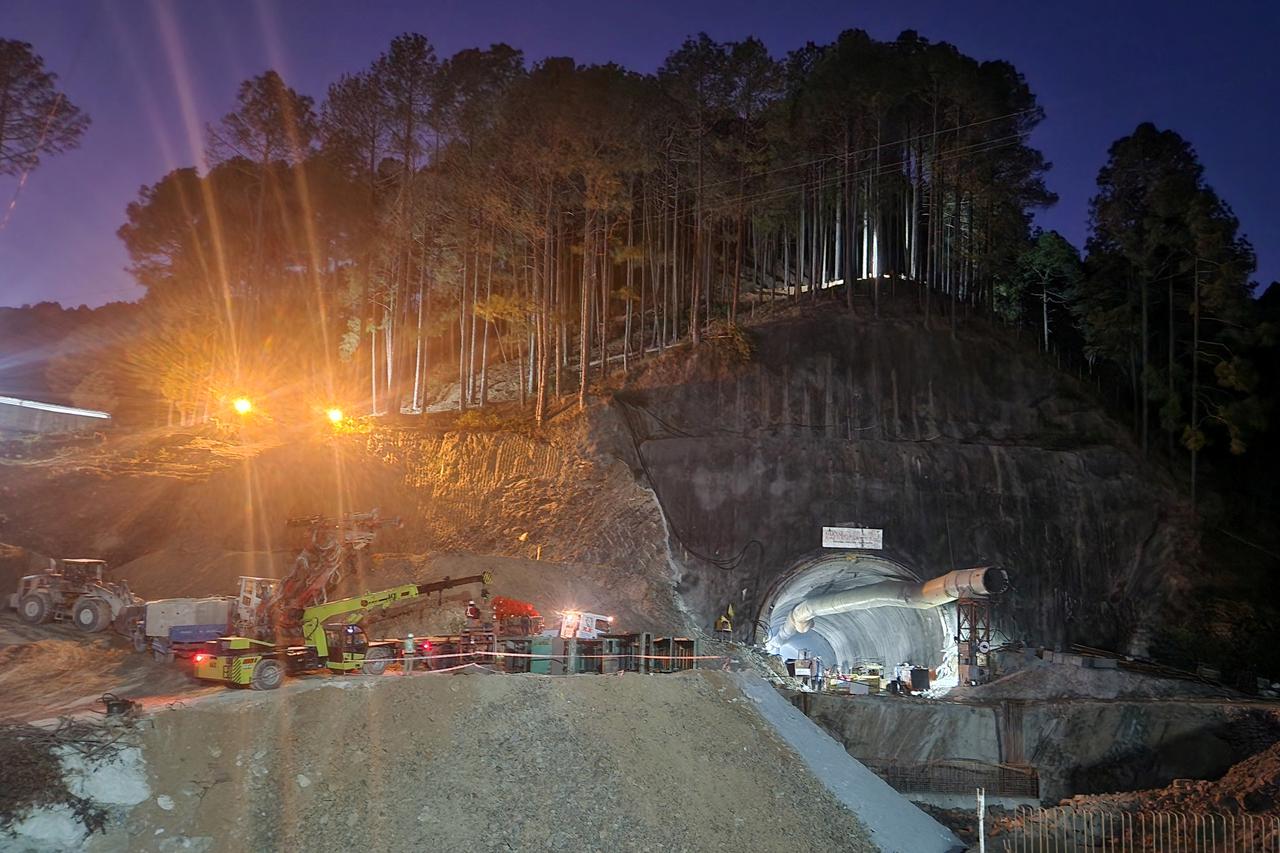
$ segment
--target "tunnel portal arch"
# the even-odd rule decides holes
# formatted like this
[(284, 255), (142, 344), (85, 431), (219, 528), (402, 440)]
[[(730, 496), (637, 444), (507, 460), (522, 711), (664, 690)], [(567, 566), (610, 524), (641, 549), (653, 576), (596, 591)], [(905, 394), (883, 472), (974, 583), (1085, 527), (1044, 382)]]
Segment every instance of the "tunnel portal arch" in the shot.
[(798, 560), (774, 582), (763, 600), (755, 622), (756, 641), (787, 658), (798, 657), (805, 649), (844, 669), (871, 662), (891, 667), (904, 662), (936, 668), (942, 666), (949, 653), (953, 654), (954, 604), (927, 609), (888, 606), (815, 617), (808, 632), (794, 634), (777, 643), (789, 614), (801, 601), (887, 581), (919, 582), (924, 579), (905, 563), (879, 552), (853, 551), (839, 553), (821, 552)]

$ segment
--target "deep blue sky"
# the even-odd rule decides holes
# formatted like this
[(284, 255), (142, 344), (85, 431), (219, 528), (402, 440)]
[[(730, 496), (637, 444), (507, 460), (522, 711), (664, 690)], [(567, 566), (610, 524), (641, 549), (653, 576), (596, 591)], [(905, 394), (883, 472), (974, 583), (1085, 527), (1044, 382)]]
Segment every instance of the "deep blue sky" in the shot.
[[(885, 40), (910, 27), (933, 41), (949, 41), (976, 58), (1007, 58), (1025, 74), (1049, 116), (1032, 140), (1055, 165), (1047, 180), (1061, 199), (1039, 222), (1083, 244), (1087, 202), (1109, 145), (1145, 119), (1176, 130), (1196, 145), (1210, 182), (1234, 208), (1259, 255), (1258, 282), (1280, 279), (1280, 171), (1274, 157), (1280, 128), (1280, 1), (1218, 2), (1116, 0), (1108, 2), (814, 2), (746, 0), (498, 2), (246, 2), (140, 2), (136, 0), (0, 0), (0, 37), (30, 41), (58, 75), (65, 90), (94, 120), (78, 151), (49, 160), (30, 176), (7, 227), (0, 231), (0, 306), (48, 300), (95, 305), (141, 295), (124, 269), (128, 260), (115, 234), (129, 200), (171, 168), (195, 163), (192, 135), (230, 109), (238, 82), (271, 66), (279, 69), (291, 85), (319, 99), (336, 75), (365, 67), (401, 31), (421, 31), (443, 56), (468, 47), (505, 40), (532, 59), (569, 54), (581, 62), (617, 61), (636, 70), (652, 71), (685, 36), (703, 30), (719, 41), (758, 35), (779, 56), (807, 41), (829, 42), (844, 28), (862, 28)], [(14, 193), (16, 181), (0, 178), (0, 215)]]

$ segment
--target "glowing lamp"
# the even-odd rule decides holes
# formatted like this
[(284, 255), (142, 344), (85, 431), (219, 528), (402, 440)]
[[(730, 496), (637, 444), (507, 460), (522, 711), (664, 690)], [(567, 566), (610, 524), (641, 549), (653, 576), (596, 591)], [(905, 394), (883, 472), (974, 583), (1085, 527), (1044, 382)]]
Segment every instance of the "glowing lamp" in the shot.
[(238, 414), (245, 415), (252, 411), (253, 407), (252, 402), (247, 398), (242, 397), (234, 400), (233, 407)]
[(334, 424), (340, 423), (343, 419), (343, 413), (341, 409), (335, 407), (333, 408), (329, 408), (326, 413), (327, 418)]

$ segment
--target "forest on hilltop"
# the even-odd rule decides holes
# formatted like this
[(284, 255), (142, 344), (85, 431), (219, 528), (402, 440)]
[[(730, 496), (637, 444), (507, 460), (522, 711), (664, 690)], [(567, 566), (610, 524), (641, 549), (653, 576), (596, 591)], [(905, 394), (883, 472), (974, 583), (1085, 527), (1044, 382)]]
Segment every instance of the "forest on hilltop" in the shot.
[[(1176, 133), (1144, 123), (1113, 145), (1098, 179), (1085, 255), (1059, 235), (1032, 228), (1034, 210), (1055, 202), (1043, 179), (1049, 165), (1028, 139), (1044, 115), (1023, 76), (1007, 61), (980, 61), (909, 30), (887, 42), (853, 30), (774, 58), (759, 39), (718, 43), (702, 33), (674, 49), (654, 75), (553, 57), (529, 64), (518, 49), (501, 43), (441, 57), (422, 34), (400, 35), (364, 69), (341, 76), (318, 101), (269, 70), (240, 84), (233, 111), (207, 125), (204, 159), (142, 188), (119, 232), (146, 296), (131, 316), (66, 336), (53, 385), (82, 404), (144, 411), (144, 419), (190, 424), (214, 417), (234, 394), (333, 400), (373, 414), (422, 412), (442, 382), (457, 382), (460, 409), (487, 405), (495, 363), (517, 376), (518, 402), (540, 424), (552, 398), (576, 395), (581, 406), (596, 378), (683, 341), (724, 333), (763, 302), (811, 301), (874, 317), (886, 286), (914, 294), (923, 326), (953, 329), (972, 316), (1034, 333), (1042, 349), (1091, 377), (1129, 412), (1138, 443), (1184, 468), (1192, 485), (1202, 453), (1226, 460), (1245, 453), (1266, 430), (1275, 327), (1253, 296), (1254, 255), (1228, 205), (1207, 184), (1193, 147)], [(57, 151), (74, 145), (88, 118), (69, 113)], [(7, 41), (4, 52), (40, 72), (39, 57)], [(31, 85), (48, 95), (52, 78)]]

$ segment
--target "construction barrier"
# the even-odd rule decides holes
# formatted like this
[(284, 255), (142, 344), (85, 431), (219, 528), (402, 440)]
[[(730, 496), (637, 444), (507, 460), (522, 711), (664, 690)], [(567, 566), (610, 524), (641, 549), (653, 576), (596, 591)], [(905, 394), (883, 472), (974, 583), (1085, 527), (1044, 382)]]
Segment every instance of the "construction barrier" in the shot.
[[(494, 658), (506, 658), (565, 661), (572, 659), (579, 660), (614, 660), (618, 661), (631, 660), (659, 661), (675, 664), (692, 664), (697, 661), (718, 660), (725, 660), (725, 656), (713, 655), (664, 655), (642, 654), (587, 654), (561, 655), (494, 651), (488, 649), (471, 651), (411, 656), (406, 655), (396, 659), (403, 661), (432, 661), (483, 656)], [(692, 665), (678, 668), (694, 668)]]
[(702, 661), (723, 660), (720, 656), (702, 655), (698, 638), (659, 637), (643, 632), (624, 635), (602, 635), (595, 639), (561, 638), (544, 635), (528, 636), (503, 636), (486, 633), (423, 638), (431, 644), (425, 653), (400, 659), (414, 664), (416, 670), (418, 661), (425, 661), (427, 669), (438, 669), (441, 662), (486, 660), (509, 672), (526, 672), (551, 675), (586, 673), (610, 674), (619, 671), (643, 673), (680, 671), (697, 668)]
[(886, 758), (861, 758), (861, 762), (899, 792), (924, 792), (958, 794), (970, 794), (976, 788), (983, 788), (992, 796), (1039, 798), (1039, 780), (1037, 771), (1028, 765), (994, 764), (968, 759), (949, 759), (918, 763), (908, 763)]
[(1280, 817), (1255, 815), (1160, 811), (1127, 812), (1070, 806), (1050, 808), (1018, 807), (1011, 821), (996, 821), (991, 833), (991, 848), (1009, 853), (1183, 853), (1280, 853)]

